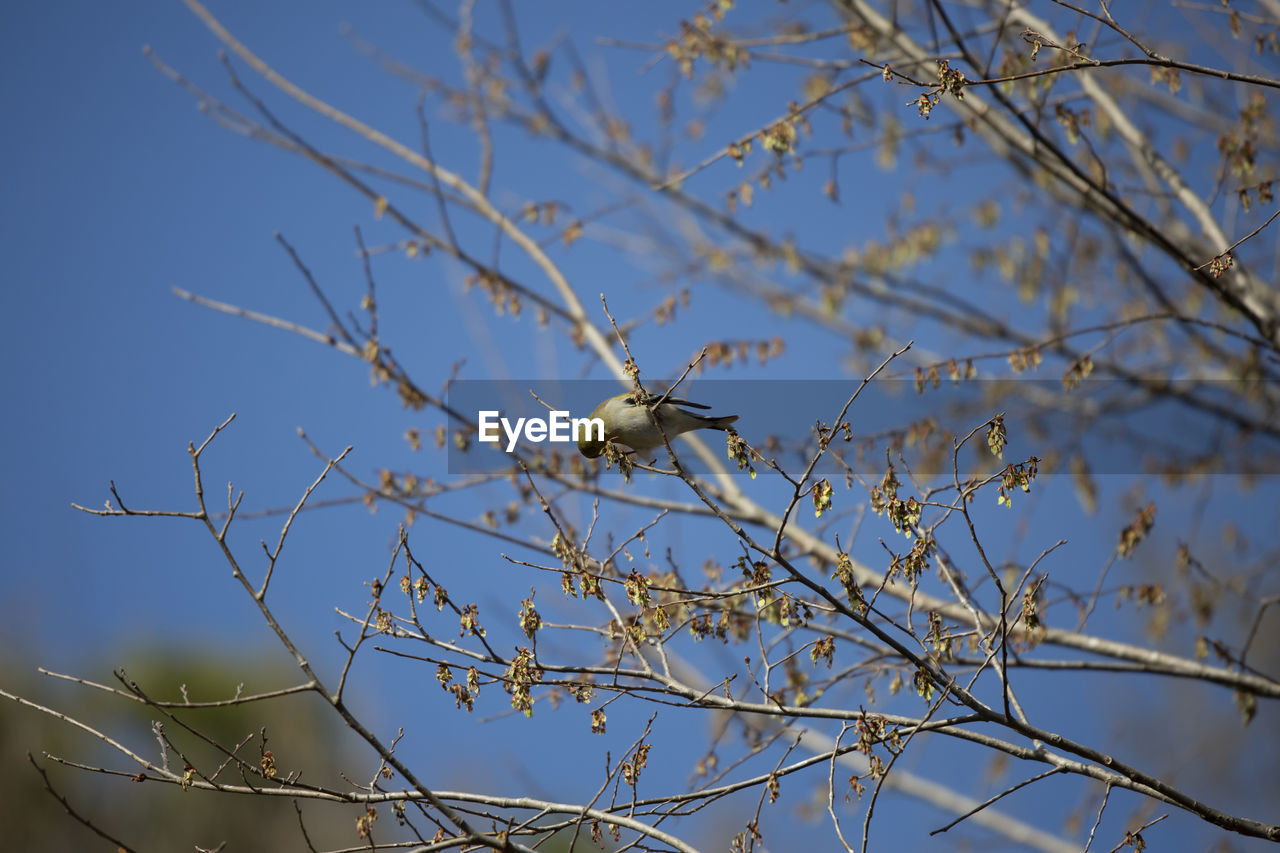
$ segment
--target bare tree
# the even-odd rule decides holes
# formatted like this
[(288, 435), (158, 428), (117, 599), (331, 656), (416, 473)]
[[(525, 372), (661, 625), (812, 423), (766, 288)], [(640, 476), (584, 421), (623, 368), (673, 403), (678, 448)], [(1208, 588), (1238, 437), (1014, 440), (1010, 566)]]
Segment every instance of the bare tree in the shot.
[[(300, 336), (360, 360), (413, 411), (433, 411), (437, 427), (405, 434), (422, 467), (363, 475), (338, 451), (313, 445), (321, 469), (259, 554), (231, 547), (241, 496), (207, 496), (205, 451), (230, 421), (190, 448), (196, 503), (190, 510), (140, 510), (113, 489), (105, 516), (162, 516), (199, 522), (300, 672), (298, 682), (227, 706), (310, 693), (368, 745), (377, 769), (338, 780), (301, 779), (262, 739), (213, 743), (219, 762), (189, 762), (162, 733), (155, 756), (73, 716), (149, 781), (201, 790), (364, 807), (355, 832), (369, 849), (615, 845), (618, 849), (791, 848), (798, 836), (851, 850), (923, 844), (923, 819), (940, 850), (965, 831), (1037, 851), (1141, 849), (1158, 832), (1280, 841), (1279, 786), (1232, 770), (1254, 760), (1275, 763), (1279, 596), (1274, 479), (1280, 435), (1280, 288), (1274, 205), (1278, 4), (1151, 4), (1145, 13), (1108, 4), (839, 0), (806, 9), (741, 10), (721, 0), (649, 37), (609, 34), (602, 47), (651, 71), (650, 97), (617, 105), (569, 39), (540, 48), (523, 43), (515, 4), (421, 5), (425, 21), (454, 33), (456, 69), (421, 71), (350, 32), (351, 44), (420, 92), (418, 140), (399, 141), (293, 84), (194, 0), (184, 1), (229, 52), (225, 70), (243, 106), (221, 100), (153, 57), (222, 126), (307, 159), (360, 194), (393, 237), (375, 246), (356, 235), (368, 289), (336, 299), (282, 237), (281, 243), (330, 320), (323, 330), (179, 290), (180, 297)], [(379, 321), (398, 310), (378, 276), (423, 261), (485, 294), (498, 324), (534, 322), (582, 375), (606, 375), (643, 405), (733, 368), (752, 377), (737, 384), (742, 418), (723, 438), (664, 439), (653, 463), (611, 441), (601, 460), (529, 448), (486, 455), (477, 443), (477, 413), (439, 390), (449, 381), (484, 377), (456, 364), (431, 373), (396, 358)], [(407, 682), (436, 678), (461, 740), (488, 738), (478, 710), (519, 712), (531, 733), (564, 719), (600, 735), (627, 725), (626, 750), (566, 758), (595, 794), (563, 802), (525, 790), (444, 790), (439, 769), (403, 758), (398, 739), (364, 723), (349, 680), (373, 656), (394, 660)], [(274, 608), (274, 571), (293, 524), (339, 478), (351, 502), (401, 507), (406, 518), (366, 602), (338, 601), (345, 664), (322, 672)], [(428, 558), (437, 537), (465, 537), (524, 579), (496, 614), (475, 605), (486, 581)], [(649, 302), (589, 282), (580, 254), (597, 245), (663, 286)], [(1249, 526), (1254, 539), (1242, 555), (1200, 550), (1182, 530), (1157, 521), (1172, 515)], [(292, 99), (379, 151), (364, 159), (288, 125), (273, 102)], [(814, 339), (842, 356), (804, 366), (810, 403), (781, 403), (770, 371)], [(533, 165), (589, 178), (594, 196), (526, 197), (518, 187)], [(179, 725), (185, 706), (127, 678), (108, 689)], [(475, 162), (442, 163), (430, 144), (442, 127), (473, 133)], [(706, 727), (693, 754), (653, 726), (693, 715)], [(1072, 486), (1079, 514), (1034, 512), (1044, 493)], [(791, 430), (770, 437), (750, 414), (781, 414)], [(708, 133), (744, 110), (758, 118), (727, 137)], [(1089, 720), (1064, 719), (1059, 709), (1091, 695)], [(310, 849), (350, 849), (353, 839), (309, 837)], [(1173, 760), (1222, 750), (1225, 768)], [(809, 809), (800, 816), (776, 803), (786, 791)], [(127, 830), (75, 813), (113, 839)], [(1138, 733), (1114, 738), (1104, 726), (1122, 720)], [(1162, 696), (1160, 721), (1138, 697)], [(404, 707), (403, 735), (425, 712)], [(1245, 722), (1244, 746), (1223, 733)], [(880, 230), (851, 237), (854, 220)]]

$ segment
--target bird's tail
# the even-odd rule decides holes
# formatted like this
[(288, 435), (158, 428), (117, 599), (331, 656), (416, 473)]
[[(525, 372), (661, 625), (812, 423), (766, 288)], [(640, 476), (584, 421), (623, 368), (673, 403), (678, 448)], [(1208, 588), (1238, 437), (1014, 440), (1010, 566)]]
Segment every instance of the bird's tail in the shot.
[(693, 415), (704, 423), (706, 427), (723, 431), (728, 431), (729, 426), (738, 420), (739, 416), (735, 415), (716, 417)]

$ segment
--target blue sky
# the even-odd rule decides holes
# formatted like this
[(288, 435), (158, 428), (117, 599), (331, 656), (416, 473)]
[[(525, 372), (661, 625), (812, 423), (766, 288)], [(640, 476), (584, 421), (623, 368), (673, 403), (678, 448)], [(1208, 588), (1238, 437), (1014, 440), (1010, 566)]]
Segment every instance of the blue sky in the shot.
[[(170, 293), (175, 287), (324, 329), (326, 319), (273, 235), (287, 237), (343, 310), (354, 310), (365, 287), (351, 230), (359, 224), (372, 244), (392, 233), (360, 198), (305, 162), (219, 129), (143, 55), (143, 45), (200, 85), (232, 101), (215, 40), (181, 4), (153, 2), (113, 7), (83, 2), (28, 5), (11, 10), (0, 82), (5, 199), (0, 237), (6, 262), (5, 314), (18, 322), (4, 340), (4, 484), (5, 577), (0, 632), (10, 663), (28, 673), (35, 665), (106, 681), (110, 670), (158, 651), (226, 652), (233, 660), (285, 659), (197, 522), (93, 518), (72, 510), (71, 502), (99, 508), (113, 479), (130, 508), (193, 508), (187, 441), (198, 443), (233, 411), (239, 416), (206, 455), (206, 489), (217, 506), (229, 480), (247, 493), (246, 511), (293, 504), (322, 467), (296, 435), (300, 427), (331, 454), (354, 442), (352, 468), (367, 477), (385, 464), (414, 465), (401, 436), (408, 425), (433, 426), (405, 411), (388, 389), (371, 389), (365, 365), (280, 332), (190, 305)], [(414, 92), (354, 53), (339, 26), (358, 12), (360, 33), (395, 54), (450, 67), (451, 41), (407, 4), (369, 10), (345, 3), (224, 3), (213, 8), (230, 29), (292, 79), (371, 123), (415, 139)], [(350, 509), (299, 518), (275, 586), (277, 611), (320, 663), (337, 662), (334, 607), (364, 602), (363, 582), (384, 571), (398, 516)], [(529, 369), (528, 350), (543, 376), (567, 368), (530, 323), (493, 330), (480, 300), (463, 296), (456, 268), (381, 271), (381, 286), (415, 285), (383, 325), (399, 357), (439, 367), (464, 356), (485, 375)], [(564, 778), (534, 779), (527, 770), (470, 769), (466, 741), (447, 746), (453, 787), (515, 782), (530, 793), (564, 797)], [(405, 708), (427, 708), (446, 727), (458, 719), (428, 673), (415, 685), (399, 683), (397, 704), (366, 703), (365, 711), (384, 725), (397, 725)], [(531, 41), (580, 27), (626, 34), (625, 24), (605, 25), (603, 7), (561, 3), (528, 20)], [(446, 535), (429, 541), (434, 560), (475, 564), (475, 542)], [(437, 156), (473, 170), (474, 148), (443, 129), (433, 142)], [(618, 314), (632, 309), (617, 270), (597, 251), (588, 274), (615, 290)], [(491, 574), (514, 575), (486, 551), (478, 600), (484, 613), (504, 613), (509, 600), (483, 591)], [(231, 539), (250, 560), (258, 538), (274, 542), (280, 519), (241, 526)], [(555, 197), (562, 174), (510, 175), (533, 195)], [(379, 695), (395, 675), (375, 658), (355, 682)], [(523, 742), (530, 729), (522, 718), (492, 722), (485, 736)], [(594, 749), (601, 741), (577, 717), (554, 727), (559, 735)], [(554, 766), (559, 750), (545, 737), (525, 749)], [(281, 111), (310, 131), (323, 125), (285, 103)], [(475, 350), (470, 334), (505, 348), (500, 359)], [(589, 40), (582, 49), (597, 69), (602, 59)], [(635, 737), (617, 712), (618, 738)], [(673, 5), (650, 14), (673, 21)], [(504, 704), (491, 696), (490, 715)]]
[[(409, 425), (431, 430), (436, 420), (404, 411), (392, 390), (371, 388), (365, 365), (287, 334), (188, 304), (171, 294), (174, 287), (323, 329), (327, 320), (273, 236), (278, 231), (291, 242), (342, 311), (355, 311), (365, 287), (351, 232), (358, 225), (372, 246), (400, 237), (359, 195), (301, 159), (219, 129), (142, 54), (144, 44), (195, 82), (234, 103), (211, 35), (178, 1), (114, 5), (80, 2), (21, 4), (8, 11), (0, 92), (4, 200), (0, 236), (6, 275), (0, 298), (12, 328), (4, 335), (2, 517), (6, 546), (0, 639), (20, 665), (75, 672), (123, 664), (136, 648), (227, 648), (249, 660), (274, 642), (196, 522), (92, 518), (69, 505), (101, 506), (111, 479), (132, 508), (189, 509), (192, 503), (187, 441), (199, 442), (233, 411), (239, 417), (207, 454), (206, 492), (220, 502), (228, 480), (247, 492), (247, 510), (294, 503), (323, 465), (296, 436), (300, 427), (329, 454), (353, 443), (352, 470), (369, 477), (380, 468), (420, 465), (401, 438)], [(442, 73), (454, 64), (450, 39), (408, 4), (223, 2), (212, 9), (233, 33), (301, 87), (413, 144), (417, 92), (358, 55), (339, 31), (344, 21), (391, 54)], [(396, 356), (435, 382), (462, 356), (473, 378), (606, 377), (572, 348), (551, 342), (530, 318), (495, 320), (452, 264), (392, 259), (375, 267), (390, 312), (382, 319)], [(359, 583), (383, 572), (399, 515), (349, 508), (305, 514), (296, 525), (278, 586), (277, 606), (321, 660), (335, 660), (333, 607), (360, 603)], [(837, 337), (788, 335), (799, 326), (714, 294), (709, 282), (698, 282), (698, 296), (680, 324), (637, 332), (653, 374), (669, 375), (706, 339), (784, 334), (792, 347), (771, 373), (741, 368), (737, 376), (811, 377), (816, 365), (835, 365), (846, 347)], [(683, 4), (544, 3), (521, 19), (526, 46), (572, 34), (590, 70), (620, 103), (657, 87), (639, 71), (646, 54), (606, 49), (592, 40), (598, 33), (646, 40), (687, 13)], [(515, 207), (525, 198), (564, 198), (580, 213), (611, 198), (614, 178), (560, 160), (531, 171), (505, 165), (542, 153), (546, 144), (499, 131), (499, 200)], [(593, 312), (595, 293), (606, 292), (619, 317), (653, 306), (666, 295), (654, 266), (620, 264), (601, 229), (601, 241), (556, 251)], [(420, 549), (476, 586), (480, 609), (505, 614), (525, 578), (493, 558), (491, 545), (423, 525)], [(888, 231), (867, 206), (826, 207), (781, 226), (815, 242)], [(403, 706), (429, 708), (450, 726), (453, 712), (427, 675), (390, 708), (370, 702), (375, 719), (394, 725)], [(380, 156), (278, 97), (271, 105), (303, 132), (319, 134), (354, 156)], [(438, 159), (472, 176), (477, 155), (469, 134), (441, 126), (432, 146)], [(1088, 528), (1064, 482), (1057, 491), (1029, 499), (1035, 524), (1074, 518)], [(775, 112), (739, 103), (708, 118), (714, 140), (742, 132)], [(1098, 537), (1081, 537), (1062, 571), (1103, 560), (1124, 521), (1114, 514)], [(496, 742), (516, 742), (554, 767), (558, 746), (532, 738), (522, 718), (491, 723)], [(1053, 696), (1049, 686), (1040, 712), (1062, 726), (1090, 713), (1092, 696)], [(856, 189), (868, 198), (929, 187), (866, 167)], [(233, 542), (247, 556), (261, 537), (273, 543), (280, 520), (244, 521)], [(1160, 524), (1191, 531), (1196, 504), (1161, 508)], [(794, 87), (800, 72), (784, 71), (759, 93), (764, 104)], [(619, 742), (630, 741), (645, 714), (617, 707)], [(587, 750), (598, 747), (576, 719), (552, 730)], [(580, 780), (523, 778), (515, 781), (557, 795)], [(396, 670), (376, 662), (362, 677), (376, 694)], [(701, 542), (696, 525), (672, 524), (672, 541), (694, 548)], [(965, 757), (944, 746), (946, 772), (966, 784)], [(723, 164), (696, 180), (732, 186), (732, 166)], [(672, 715), (662, 718), (671, 735), (703, 725)], [(1274, 524), (1274, 504), (1251, 507), (1258, 524)], [(715, 147), (708, 141), (681, 150), (690, 163)], [(800, 191), (814, 176), (777, 189), (779, 199)], [(960, 211), (965, 196), (959, 191), (938, 203)], [(1200, 698), (1217, 711), (1231, 700), (1226, 694)], [(1027, 797), (1053, 799), (1058, 790), (1046, 784)], [(491, 769), (466, 771), (481, 780), (507, 777)], [(952, 189), (986, 178), (959, 173)], [(352, 493), (334, 482), (324, 496)], [(245, 74), (258, 94), (269, 87)], [(917, 814), (898, 801), (898, 817)], [(1028, 557), (1010, 544), (1009, 559)]]
[[(5, 339), (4, 392), (12, 407), (4, 428), (14, 451), (4, 457), (6, 525), (37, 535), (14, 537), (7, 632), (16, 648), (37, 642), (56, 656), (77, 653), (79, 629), (112, 646), (134, 625), (156, 618), (150, 583), (211, 583), (209, 574), (169, 567), (145, 583), (106, 557), (109, 542), (154, 550), (135, 567), (190, 560), (175, 544), (182, 525), (117, 524), (72, 513), (69, 503), (100, 506), (111, 478), (136, 506), (167, 507), (189, 501), (190, 473), (184, 451), (234, 411), (240, 418), (214, 448), (231, 464), (219, 481), (233, 478), (260, 507), (289, 502), (316, 463), (294, 433), (299, 426), (336, 451), (359, 429), (370, 470), (380, 449), (398, 448), (408, 419), (391, 393), (369, 390), (362, 365), (276, 331), (193, 306), (170, 294), (175, 287), (324, 329), (324, 316), (272, 235), (280, 231), (348, 311), (364, 290), (351, 227), (364, 227), (370, 244), (392, 233), (352, 192), (305, 162), (219, 129), (143, 56), (143, 45), (197, 83), (239, 107), (216, 57), (220, 45), (181, 4), (156, 2), (109, 8), (95, 3), (41, 4), (15, 9), (0, 92), (5, 110), (3, 237), (7, 262), (6, 315), (22, 319)], [(292, 79), (372, 124), (416, 138), (415, 92), (358, 56), (338, 30), (357, 10), (349, 4), (272, 5), (229, 3), (213, 8), (229, 28)], [(473, 368), (500, 373), (512, 369), (475, 348), (464, 331), (532, 350), (540, 373), (581, 369), (546, 347), (532, 322), (487, 332), (476, 301), (461, 298), (458, 270), (435, 266), (399, 332), (396, 315), (383, 318), (400, 357), (417, 354), (435, 365), (467, 356)], [(396, 55), (451, 67), (450, 40), (411, 7), (386, 4), (354, 21), (362, 35)], [(571, 3), (529, 20), (529, 44), (572, 29), (627, 33), (628, 27)], [(628, 310), (628, 286), (601, 251), (573, 262), (612, 293), (619, 314)], [(470, 171), (475, 151), (461, 134), (454, 149), (445, 128), (433, 144), (440, 159)], [(556, 173), (510, 176), (537, 197), (555, 197)], [(309, 131), (324, 125), (286, 103), (281, 112)], [(588, 39), (583, 52), (599, 68), (603, 55)], [(461, 311), (467, 326), (444, 320), (440, 309)], [(71, 582), (85, 596), (49, 596)], [(644, 26), (675, 17), (655, 8)], [(613, 59), (630, 70), (634, 78), (635, 54)], [(703, 321), (729, 330), (739, 317)], [(659, 301), (651, 282), (637, 302)]]

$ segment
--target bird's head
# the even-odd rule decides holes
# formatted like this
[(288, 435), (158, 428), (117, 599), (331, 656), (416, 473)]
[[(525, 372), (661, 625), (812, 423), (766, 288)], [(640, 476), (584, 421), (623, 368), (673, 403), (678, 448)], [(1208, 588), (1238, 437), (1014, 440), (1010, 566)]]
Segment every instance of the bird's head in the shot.
[(578, 449), (583, 456), (587, 458), (597, 458), (603, 453), (606, 442), (600, 440), (594, 435), (587, 431), (588, 434), (580, 436), (577, 442)]
[(635, 410), (635, 394), (623, 393), (602, 401), (591, 413), (589, 417), (602, 419), (604, 426), (604, 438), (600, 438), (597, 430), (585, 429), (576, 442), (580, 453), (587, 458), (597, 458), (603, 454), (607, 440), (616, 437), (616, 427), (624, 411)]

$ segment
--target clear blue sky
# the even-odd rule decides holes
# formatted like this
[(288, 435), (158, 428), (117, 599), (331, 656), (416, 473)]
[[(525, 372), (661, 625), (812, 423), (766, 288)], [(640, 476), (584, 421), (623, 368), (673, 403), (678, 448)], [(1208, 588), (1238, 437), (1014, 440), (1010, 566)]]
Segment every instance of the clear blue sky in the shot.
[[(16, 323), (4, 340), (7, 455), (3, 455), (5, 526), (13, 530), (3, 630), (15, 648), (37, 643), (57, 658), (81, 650), (80, 632), (97, 637), (94, 648), (111, 648), (143, 624), (162, 625), (175, 614), (154, 597), (177, 585), (205, 605), (183, 615), (199, 624), (219, 621), (208, 595), (236, 597), (219, 574), (193, 569), (191, 543), (202, 541), (194, 525), (104, 521), (75, 514), (68, 504), (100, 505), (113, 478), (131, 505), (171, 508), (191, 500), (186, 441), (199, 440), (233, 411), (240, 419), (218, 442), (216, 458), (228, 463), (215, 482), (234, 479), (257, 508), (288, 503), (314, 472), (315, 462), (294, 433), (301, 426), (333, 452), (358, 438), (367, 471), (388, 464), (410, 420), (391, 392), (370, 390), (362, 365), (285, 334), (196, 307), (171, 295), (175, 287), (324, 329), (326, 320), (272, 234), (282, 232), (345, 310), (354, 310), (363, 285), (351, 228), (360, 225), (370, 243), (399, 237), (353, 192), (306, 162), (220, 129), (196, 108), (195, 100), (157, 72), (143, 53), (143, 45), (198, 84), (243, 110), (217, 61), (218, 43), (177, 0), (110, 7), (90, 2), (21, 5), (4, 37), (3, 128), (5, 311)], [(369, 123), (416, 143), (415, 91), (359, 56), (339, 31), (346, 21), (389, 53), (446, 74), (455, 64), (450, 38), (409, 4), (379, 4), (376, 13), (338, 2), (295, 4), (223, 3), (211, 7), (229, 29), (288, 77)], [(409, 286), (423, 292), (394, 342), (397, 356), (439, 365), (467, 356), (472, 370), (501, 379), (516, 373), (576, 376), (581, 366), (548, 349), (532, 322), (486, 330), (482, 302), (460, 298), (458, 271), (424, 264)], [(626, 97), (644, 55), (602, 51), (593, 35), (653, 33), (679, 19), (678, 4), (656, 5), (644, 13), (559, 2), (522, 22), (530, 46), (577, 31), (588, 67), (622, 69), (609, 80)], [(588, 246), (571, 263), (586, 295), (608, 290), (620, 314), (640, 273), (619, 270), (608, 255)], [(503, 174), (498, 177), (538, 198), (566, 197), (588, 210), (593, 199), (580, 173)], [(441, 160), (474, 175), (475, 147), (442, 125), (432, 145)], [(277, 97), (270, 103), (304, 130), (352, 141)], [(705, 316), (701, 336), (741, 336), (742, 315)], [(506, 366), (467, 337), (477, 330), (489, 346), (506, 345)], [(699, 336), (688, 334), (662, 369), (677, 365)], [(380, 272), (384, 288), (398, 285), (395, 269)], [(649, 283), (644, 305), (661, 299)], [(270, 88), (246, 74), (259, 95)], [(358, 142), (346, 150), (370, 155)]]
[[(382, 466), (421, 464), (404, 450), (403, 430), (436, 423), (405, 411), (391, 390), (370, 388), (365, 366), (292, 336), (193, 306), (171, 295), (173, 286), (324, 329), (326, 320), (272, 234), (279, 231), (293, 243), (343, 310), (355, 310), (364, 285), (351, 230), (360, 224), (371, 243), (399, 236), (351, 191), (301, 160), (219, 129), (142, 54), (144, 45), (191, 79), (241, 109), (217, 60), (218, 43), (179, 2), (25, 4), (8, 11), (0, 87), (3, 187), (4, 314), (15, 322), (4, 338), (2, 512), (5, 541), (0, 637), (10, 663), (28, 673), (36, 666), (110, 681), (109, 669), (156, 650), (227, 651), (234, 659), (285, 658), (197, 522), (92, 518), (74, 511), (70, 503), (101, 507), (113, 479), (130, 508), (189, 509), (193, 506), (187, 441), (198, 442), (233, 411), (239, 418), (206, 455), (206, 490), (216, 507), (229, 481), (247, 492), (247, 511), (292, 504), (321, 468), (295, 434), (299, 426), (331, 453), (355, 442), (352, 469), (367, 476)], [(367, 7), (339, 2), (261, 3), (213, 3), (226, 26), (290, 78), (360, 118), (416, 141), (415, 92), (359, 57), (339, 31), (347, 20), (388, 52), (436, 69), (453, 68), (452, 40), (407, 3)], [(278, 612), (321, 664), (337, 660), (334, 606), (359, 606), (362, 582), (383, 572), (399, 516), (348, 509), (305, 515), (296, 526), (276, 588)], [(422, 363), (430, 377), (461, 356), (485, 375), (528, 375), (580, 370), (543, 344), (529, 317), (515, 330), (489, 328), (482, 299), (462, 297), (458, 271), (423, 264), (416, 276), (383, 271), (379, 284), (420, 289), (401, 315), (383, 318), (399, 358)], [(629, 24), (612, 5), (548, 3), (524, 22), (529, 45), (569, 32), (647, 34), (678, 19), (678, 4), (655, 4)], [(527, 770), (462, 767), (474, 744), (449, 738), (429, 752), (459, 760), (447, 783), (563, 797), (563, 778), (536, 779)], [(505, 616), (510, 600), (485, 591), (491, 573), (514, 579), (482, 544), (444, 535), (423, 546), (436, 561), (455, 560), (485, 574), (475, 595), (484, 613)], [(426, 671), (393, 705), (369, 704), (373, 720), (398, 726), (406, 707), (439, 715), (437, 734), (458, 721)], [(549, 172), (505, 176), (533, 197), (571, 197), (582, 211), (593, 201), (584, 175)], [(616, 295), (615, 310), (627, 312), (630, 284), (606, 253), (581, 248), (576, 273)], [(436, 156), (473, 174), (476, 153), (465, 135), (442, 130), (433, 140)], [(274, 542), (280, 520), (244, 524), (231, 540), (251, 562), (258, 537)], [(530, 724), (510, 718), (491, 723), (485, 740), (527, 739)], [(594, 751), (602, 742), (575, 716), (554, 729)], [(334, 131), (277, 98), (272, 103), (304, 130)], [(546, 737), (524, 748), (545, 766), (556, 766), (557, 750)], [(381, 692), (393, 675), (372, 659), (364, 685)], [(639, 59), (627, 54), (608, 61), (625, 70), (613, 84), (631, 85)], [(587, 37), (581, 47), (592, 70), (603, 70), (604, 54)], [(471, 334), (505, 349), (499, 359), (476, 350)], [(727, 316), (702, 323), (729, 336), (739, 327)], [(629, 741), (636, 733), (615, 713), (614, 738)], [(695, 348), (694, 335), (679, 344), (681, 354)], [(247, 75), (258, 94), (269, 90)]]

